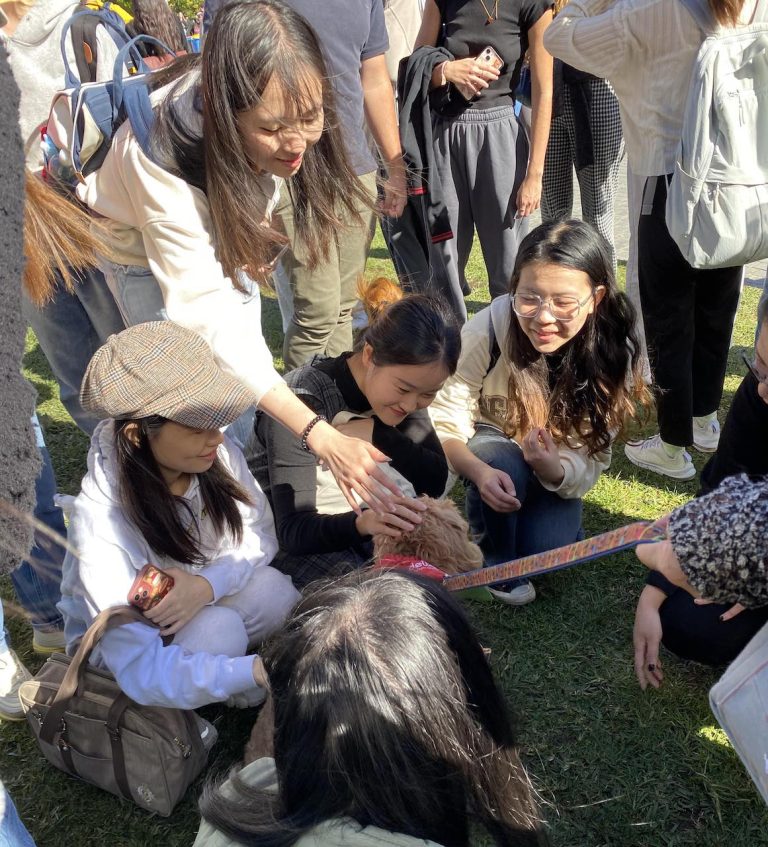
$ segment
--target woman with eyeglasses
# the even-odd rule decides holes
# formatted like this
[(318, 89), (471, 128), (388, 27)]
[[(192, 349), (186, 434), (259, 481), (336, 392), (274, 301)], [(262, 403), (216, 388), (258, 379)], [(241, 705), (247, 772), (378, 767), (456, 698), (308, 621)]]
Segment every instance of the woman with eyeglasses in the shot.
[(322, 260), (336, 240), (343, 211), (356, 220), (358, 206), (368, 202), (345, 156), (326, 65), (317, 37), (306, 20), (278, 0), (246, 0), (229, 4), (217, 14), (201, 57), (188, 57), (157, 73), (152, 95), (155, 117), (147, 156), (129, 121), (118, 129), (103, 163), (78, 188), (78, 196), (102, 223), (111, 255), (102, 268), (126, 325), (167, 318), (202, 336), (210, 344), (219, 365), (251, 391), (255, 405), (288, 428), (330, 469), (351, 506), (357, 508), (353, 492), (377, 509), (388, 508), (399, 491), (376, 464), (388, 458), (361, 439), (346, 438), (299, 401), (277, 373), (262, 333), (258, 289), (248, 277), (265, 278), (285, 239), (269, 223), (280, 191), (289, 191), (298, 210), (295, 225), (307, 246), (310, 267)]
[[(649, 388), (643, 379), (634, 308), (616, 284), (608, 244), (590, 224), (573, 220), (543, 224), (530, 233), (520, 245), (508, 295), (496, 298), (465, 325), (462, 334), (462, 352), (456, 373), (446, 384), (429, 410), (450, 465), (467, 483), (467, 516), (490, 565), (547, 550), (578, 540), (581, 532), (582, 499), (611, 461), (611, 443), (637, 414), (638, 406), (650, 406)], [(532, 584), (523, 581), (492, 592), (510, 605), (521, 605), (536, 598)]]

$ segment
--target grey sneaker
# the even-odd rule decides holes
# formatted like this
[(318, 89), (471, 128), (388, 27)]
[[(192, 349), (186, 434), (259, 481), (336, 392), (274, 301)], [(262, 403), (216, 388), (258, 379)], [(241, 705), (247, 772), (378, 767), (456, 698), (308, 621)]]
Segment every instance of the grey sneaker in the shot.
[(23, 682), (32, 679), (32, 675), (22, 663), (13, 650), (8, 650), (0, 654), (0, 720), (13, 721), (19, 721), (24, 719), (24, 713), (18, 693), (19, 688)]
[(637, 466), (672, 478), (685, 480), (693, 478), (696, 474), (696, 470), (687, 451), (680, 449), (673, 456), (669, 456), (659, 434), (636, 444), (626, 444), (624, 450), (626, 457)]
[(702, 453), (712, 453), (716, 451), (718, 447), (720, 435), (720, 426), (717, 419), (710, 420), (703, 424), (695, 417), (693, 420), (693, 446)]
[(529, 603), (535, 600), (536, 596), (535, 588), (531, 582), (527, 581), (511, 589), (488, 588), (488, 590), (495, 598), (508, 605), (517, 606), (521, 606)]

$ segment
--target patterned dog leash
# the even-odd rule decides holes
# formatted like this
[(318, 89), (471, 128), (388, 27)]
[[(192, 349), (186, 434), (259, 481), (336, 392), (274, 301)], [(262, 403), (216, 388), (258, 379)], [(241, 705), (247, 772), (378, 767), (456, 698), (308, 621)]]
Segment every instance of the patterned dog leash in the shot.
[(492, 585), (523, 577), (535, 576), (578, 564), (610, 554), (633, 548), (640, 544), (661, 541), (667, 537), (668, 516), (664, 516), (655, 522), (641, 521), (548, 551), (525, 557), (512, 561), (463, 573), (443, 576), (442, 585), (450, 591), (459, 591), (471, 588)]

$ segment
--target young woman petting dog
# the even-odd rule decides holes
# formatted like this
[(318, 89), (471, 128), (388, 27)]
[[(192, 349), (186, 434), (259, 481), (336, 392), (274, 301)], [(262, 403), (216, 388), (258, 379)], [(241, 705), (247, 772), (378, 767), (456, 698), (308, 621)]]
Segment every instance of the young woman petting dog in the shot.
[[(149, 623), (131, 623), (108, 632), (99, 644), (97, 661), (111, 670), (122, 690), (141, 704), (190, 709), (231, 698), (236, 705), (255, 705), (264, 699), (260, 659), (245, 652), (281, 625), (299, 596), (288, 577), (268, 565), (278, 548), (269, 504), (250, 474), (240, 450), (219, 431), (244, 411), (252, 400), (249, 391), (216, 365), (212, 351), (201, 337), (171, 322), (148, 322), (113, 335), (91, 360), (80, 394), (83, 406), (104, 418), (95, 431), (88, 457), (88, 470), (73, 506), (69, 527), (70, 548), (63, 566), (62, 599), (68, 653), (72, 651), (99, 611), (126, 603), (134, 580), (146, 562), (158, 567), (173, 577), (174, 585), (158, 604), (144, 613)], [(164, 647), (163, 636), (172, 636), (172, 643)]]
[(298, 588), (323, 575), (337, 574), (370, 561), (372, 555), (371, 536), (381, 533), (396, 536), (420, 522), (419, 513), (427, 507), (412, 498), (417, 495), (440, 496), (444, 491), (448, 475), (447, 462), (426, 410), (447, 378), (455, 371), (460, 349), (460, 332), (450, 313), (439, 303), (421, 295), (403, 297), (398, 286), (376, 282), (369, 287), (361, 284), (361, 300), (376, 298), (385, 301), (359, 339), (355, 351), (332, 358), (315, 357), (310, 363), (290, 373), (285, 380), (301, 400), (341, 432), (364, 440), (391, 457), (389, 469), (405, 496), (396, 499), (395, 511), (382, 514), (367, 509), (358, 514), (350, 509), (333, 479), (306, 449), (305, 444), (266, 415), (257, 413), (253, 440), (249, 450), (249, 466), (272, 503), (280, 546), (274, 565), (290, 575)]
[(274, 708), (274, 726), (263, 726), (261, 755), (217, 791), (207, 791), (201, 803), (203, 821), (194, 847), (233, 847), (237, 844), (370, 847), (470, 847), (471, 824), (479, 824), (489, 843), (505, 847), (529, 847), (546, 842), (536, 815), (528, 780), (517, 754), (507, 709), (477, 639), (457, 601), (435, 583), (398, 572), (368, 571), (356, 572), (319, 588), (300, 602), (285, 629), (264, 653)]
[[(509, 294), (495, 299), (463, 328), (461, 358), (455, 375), (448, 381), (429, 410), (450, 465), (467, 481), (467, 516), (490, 565), (575, 542), (581, 531), (582, 498), (610, 463), (612, 442), (637, 413), (637, 404), (649, 405), (649, 392), (640, 368), (640, 345), (634, 328), (635, 310), (615, 282), (609, 246), (591, 225), (576, 220), (541, 224), (525, 238), (518, 253)], [(519, 605), (535, 599), (534, 588), (528, 581), (493, 592), (505, 602)]]
[(269, 219), (281, 189), (291, 192), (296, 210), (296, 227), (308, 249), (309, 263), (320, 261), (334, 242), (342, 211), (356, 218), (358, 206), (369, 201), (344, 156), (344, 143), (337, 124), (328, 72), (315, 34), (304, 19), (278, 0), (245, 0), (229, 4), (216, 16), (201, 58), (180, 59), (157, 76), (159, 88), (151, 95), (156, 106), (150, 157), (142, 150), (129, 122), (120, 127), (102, 164), (78, 189), (79, 197), (103, 222), (115, 260), (104, 263), (105, 276), (127, 327), (145, 321), (171, 319), (205, 338), (221, 366), (251, 390), (253, 402), (304, 440), (337, 478), (351, 505), (353, 489), (367, 502), (383, 509), (396, 491), (376, 463), (386, 459), (368, 443), (350, 440), (323, 422), (313, 421), (313, 413), (296, 399), (274, 369), (271, 354), (262, 336), (258, 287), (243, 272), (262, 277), (285, 239), (270, 228)]

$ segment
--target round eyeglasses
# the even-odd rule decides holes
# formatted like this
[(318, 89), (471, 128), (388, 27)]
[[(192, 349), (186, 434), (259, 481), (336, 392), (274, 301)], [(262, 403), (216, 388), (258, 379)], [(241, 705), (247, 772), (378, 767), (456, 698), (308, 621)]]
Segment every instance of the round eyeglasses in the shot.
[(580, 302), (576, 296), (566, 295), (561, 295), (543, 299), (540, 295), (532, 293), (518, 293), (511, 296), (513, 312), (520, 317), (529, 319), (537, 317), (545, 305), (550, 313), (559, 321), (568, 322), (577, 318), (582, 307), (595, 295), (593, 291)]

